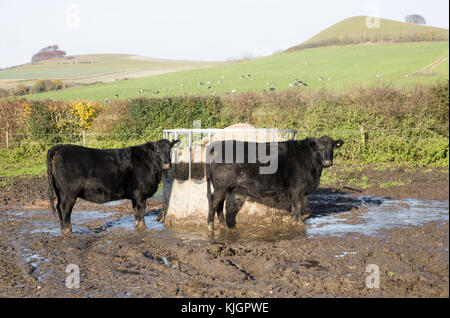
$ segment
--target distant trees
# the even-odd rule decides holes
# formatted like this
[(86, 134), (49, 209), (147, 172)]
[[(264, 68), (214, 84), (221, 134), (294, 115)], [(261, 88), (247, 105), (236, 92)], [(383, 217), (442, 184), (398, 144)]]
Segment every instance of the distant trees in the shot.
[(55, 57), (59, 57), (67, 55), (66, 54), (66, 52), (59, 49), (58, 45), (52, 45), (44, 48), (39, 51), (39, 52), (32, 56), (32, 62), (36, 62)]
[(0, 98), (4, 97), (15, 96), (23, 96), (29, 94), (34, 94), (49, 91), (58, 90), (70, 87), (70, 86), (64, 83), (59, 79), (42, 79), (36, 81), (33, 85), (29, 85), (25, 86), (24, 84), (20, 84), (14, 87), (8, 89), (0, 88)]
[(420, 15), (416, 14), (410, 14), (405, 16), (405, 22), (415, 24), (420, 24), (425, 25), (426, 23), (426, 21), (424, 17)]

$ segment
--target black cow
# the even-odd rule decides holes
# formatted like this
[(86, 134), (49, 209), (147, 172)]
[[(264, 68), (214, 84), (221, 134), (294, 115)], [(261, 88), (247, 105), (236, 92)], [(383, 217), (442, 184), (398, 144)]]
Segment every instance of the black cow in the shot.
[[(208, 226), (209, 231), (214, 231), (214, 217), (216, 212), (221, 225), (226, 223), (223, 213), (223, 205), (227, 194), (232, 192), (250, 196), (256, 199), (279, 194), (284, 195), (290, 204), (293, 217), (298, 221), (302, 223), (301, 213), (305, 206), (305, 197), (318, 187), (323, 168), (330, 167), (333, 163), (333, 157), (334, 149), (344, 145), (342, 140), (334, 140), (326, 135), (320, 138), (309, 138), (302, 140), (281, 142), (272, 144), (268, 143), (257, 143), (234, 141), (228, 149), (233, 149), (232, 155), (226, 155), (226, 143), (231, 141), (222, 141), (214, 142), (208, 145), (206, 171), (208, 203), (209, 203)], [(271, 147), (276, 147), (277, 152), (277, 169), (273, 173), (261, 174), (261, 167), (268, 167), (270, 163), (265, 158), (261, 158), (258, 151), (256, 160), (249, 162), (249, 149), (254, 149), (261, 147), (265, 150), (266, 155)], [(244, 151), (242, 161), (242, 156), (237, 160), (239, 151)], [(211, 182), (214, 188), (214, 193), (211, 193)]]
[[(170, 142), (167, 138), (154, 142), (148, 142), (144, 144), (120, 149), (96, 149), (83, 147), (75, 145), (61, 145), (53, 147), (47, 152), (47, 169), (50, 204), (54, 214), (59, 219), (62, 235), (69, 235), (72, 231), (70, 219), (72, 209), (78, 197), (92, 202), (101, 203), (122, 199), (131, 199), (135, 214), (135, 227), (139, 229), (145, 228), (144, 213), (147, 198), (152, 196), (156, 192), (161, 179), (162, 171), (171, 168), (171, 159), (170, 155), (171, 149), (179, 140)], [(56, 209), (54, 203), (57, 198)]]

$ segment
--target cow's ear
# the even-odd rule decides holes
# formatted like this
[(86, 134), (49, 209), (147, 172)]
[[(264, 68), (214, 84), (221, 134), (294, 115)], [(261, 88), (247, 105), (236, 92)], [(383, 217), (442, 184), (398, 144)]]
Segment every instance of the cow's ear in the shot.
[(148, 149), (155, 151), (155, 144), (152, 142), (147, 142), (147, 145)]
[(309, 147), (313, 150), (317, 150), (317, 143), (314, 139), (310, 139), (308, 142)]
[(171, 142), (170, 143), (171, 148), (172, 147), (180, 142), (180, 140), (175, 140)]
[(344, 143), (344, 141), (342, 140), (339, 140), (335, 141), (335, 148), (337, 148), (341, 147)]

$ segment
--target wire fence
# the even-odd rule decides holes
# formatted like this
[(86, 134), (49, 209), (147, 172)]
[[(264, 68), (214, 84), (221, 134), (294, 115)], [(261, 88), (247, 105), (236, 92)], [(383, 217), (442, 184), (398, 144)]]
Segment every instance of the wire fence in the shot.
[[(126, 143), (128, 141), (131, 143), (137, 141), (154, 141), (163, 138), (163, 132), (125, 133), (92, 132), (70, 133), (11, 133), (6, 130), (0, 138), (0, 148), (12, 149), (21, 145), (35, 145), (44, 143), (48, 144), (53, 141), (57, 143), (66, 142), (87, 146), (94, 144), (98, 144), (99, 141), (111, 141), (120, 140)], [(365, 129), (364, 127), (357, 129), (316, 130), (297, 128), (297, 138), (302, 139), (308, 137), (319, 137), (325, 135), (334, 136), (344, 138), (346, 142), (355, 142), (363, 144), (378, 141), (384, 137), (395, 135), (396, 140), (411, 141), (427, 140), (432, 141), (437, 139), (448, 138), (448, 127), (444, 126), (435, 126), (433, 127), (418, 127), (396, 128)]]

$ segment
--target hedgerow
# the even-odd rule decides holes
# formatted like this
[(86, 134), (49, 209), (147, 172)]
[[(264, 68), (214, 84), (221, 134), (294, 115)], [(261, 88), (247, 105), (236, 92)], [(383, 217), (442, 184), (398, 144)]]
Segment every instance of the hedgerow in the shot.
[[(246, 122), (261, 128), (294, 129), (298, 131), (298, 138), (326, 135), (342, 139), (347, 143), (335, 153), (338, 158), (359, 163), (382, 163), (449, 166), (449, 135), (448, 131), (449, 93), (449, 81), (426, 86), (399, 89), (386, 85), (369, 88), (355, 88), (341, 93), (325, 90), (312, 91), (304, 90), (291, 90), (261, 94), (250, 92), (220, 96), (186, 96), (155, 98), (140, 98), (112, 102), (103, 106), (86, 102), (68, 102), (9, 100), (0, 102), (0, 108), (2, 156), (12, 162), (23, 157), (44, 158), (46, 149), (53, 144), (65, 142), (81, 143), (81, 130), (87, 130), (89, 137), (87, 146), (108, 148), (121, 147), (162, 138), (163, 129), (192, 128), (194, 120), (200, 120), (203, 128), (223, 128), (232, 124)], [(5, 150), (5, 132), (10, 129), (9, 149)], [(30, 154), (37, 151), (38, 155)]]

